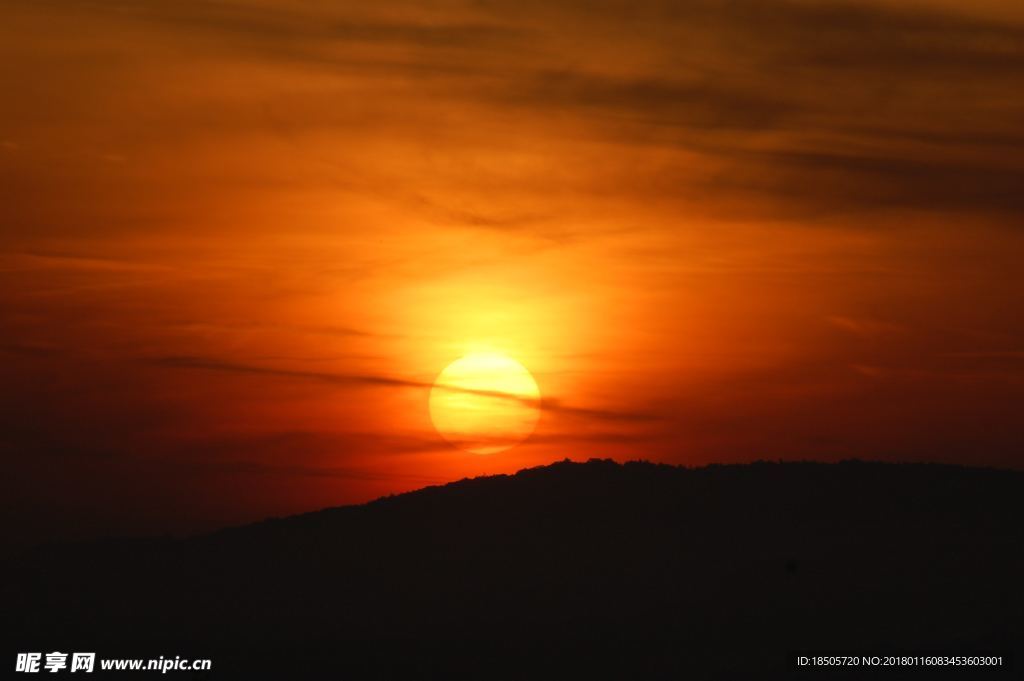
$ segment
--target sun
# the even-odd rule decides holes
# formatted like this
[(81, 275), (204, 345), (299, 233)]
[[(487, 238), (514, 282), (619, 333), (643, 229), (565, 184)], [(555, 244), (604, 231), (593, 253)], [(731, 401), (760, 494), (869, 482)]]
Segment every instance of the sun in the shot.
[(438, 376), (430, 392), (429, 405), (431, 419), (438, 432), (447, 440), (461, 449), (478, 454), (492, 454), (506, 450), (525, 440), (534, 431), (540, 412), (540, 393), (536, 382), (528, 370), (520, 363), (504, 354), (491, 352), (478, 352), (464, 356), (448, 365)]

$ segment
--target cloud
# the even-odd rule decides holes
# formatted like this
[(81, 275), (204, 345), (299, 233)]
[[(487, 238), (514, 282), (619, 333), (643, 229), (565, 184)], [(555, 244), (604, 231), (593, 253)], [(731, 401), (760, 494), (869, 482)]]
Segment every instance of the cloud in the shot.
[(443, 477), (408, 474), (391, 471), (379, 473), (356, 467), (306, 465), (290, 463), (271, 463), (255, 461), (218, 461), (214, 460), (184, 466), (185, 469), (191, 467), (204, 471), (238, 474), (256, 474), (276, 476), (286, 476), (339, 478), (348, 480), (413, 482), (419, 484), (434, 484), (445, 481)]
[(39, 253), (25, 252), (0, 254), (0, 272), (13, 272), (39, 270), (62, 270), (103, 273), (137, 273), (135, 272), (152, 273), (175, 272), (174, 268), (163, 265), (97, 256), (67, 253)]
[[(352, 452), (370, 453), (377, 462), (396, 457), (452, 451), (454, 446), (437, 436), (397, 435), (380, 433), (283, 431), (248, 435), (191, 438), (170, 443), (172, 455), (155, 457), (150, 463), (157, 468), (187, 472), (333, 478), (360, 481), (390, 481), (423, 485), (449, 481), (443, 474), (431, 475), (407, 472), (391, 467), (381, 471), (364, 463), (357, 465), (338, 465), (327, 463)], [(652, 439), (650, 434), (601, 431), (588, 433), (568, 432), (534, 433), (521, 443), (522, 447), (553, 445), (562, 445), (576, 449), (583, 445), (613, 446), (645, 443)], [(474, 440), (475, 445), (484, 440)]]
[[(572, 236), (550, 198), (563, 178), (559, 172), (592, 143), (610, 144), (608, 163), (581, 167), (572, 182), (592, 182), (596, 192), (643, 200), (686, 202), (703, 211), (781, 216), (901, 211), (964, 212), (1000, 218), (1017, 227), (1024, 206), (1018, 188), (1024, 181), (1024, 139), (1019, 126), (1024, 100), (1024, 25), (927, 3), (899, 6), (868, 0), (839, 2), (722, 0), (556, 3), (499, 1), (476, 5), (401, 2), (384, 12), (362, 5), (328, 3), (87, 0), (76, 2), (9, 2), (21, 12), (49, 11), (90, 21), (99, 37), (86, 53), (120, 57), (109, 64), (90, 59), (33, 78), (56, 84), (28, 99), (11, 114), (11, 138), (36, 125), (53, 125), (46, 138), (58, 139), (97, 116), (90, 105), (112, 77), (135, 83), (130, 93), (111, 94), (105, 110), (145, 113), (121, 132), (98, 135), (134, 158), (149, 159), (153, 148), (182, 141), (198, 146), (236, 136), (276, 136), (337, 190), (399, 205), (426, 220), (496, 232), (526, 232), (563, 242)], [(191, 87), (165, 88), (159, 75), (166, 65), (144, 48), (156, 32), (160, 43), (184, 48), (203, 72), (268, 69), (299, 85), (273, 83), (239, 98), (205, 91), (202, 78)], [(43, 179), (22, 164), (0, 172), (11, 224), (34, 230), (52, 222), (84, 220), (92, 193), (78, 199), (70, 216), (38, 202), (39, 186), (58, 180), (48, 162)], [(467, 180), (477, 180), (474, 164), (506, 146), (552, 155), (528, 172), (539, 174), (536, 186), (502, 206), (503, 193), (523, 190), (497, 176), (485, 200), (468, 199)], [(356, 153), (333, 154), (322, 135), (386, 141), (409, 142), (422, 162), (404, 171)], [(121, 176), (137, 171), (61, 165), (66, 181), (62, 205), (106, 173), (123, 199)], [(419, 181), (437, 157), (454, 161), (448, 182)], [(617, 160), (615, 150), (661, 150), (652, 164)], [(294, 175), (278, 176), (274, 164), (256, 164), (244, 171), (288, 186)], [(122, 206), (118, 221), (150, 219)], [(44, 104), (51, 114), (41, 122), (36, 112)]]
[(362, 43), (419, 47), (449, 51), (460, 49), (496, 50), (525, 47), (529, 36), (514, 26), (441, 16), (402, 20), (393, 11), (388, 18), (354, 8), (321, 2), (301, 5), (285, 2), (240, 3), (211, 0), (153, 0), (142, 4), (128, 0), (44, 0), (36, 4), (58, 5), (64, 9), (84, 10), (93, 14), (104, 13), (111, 19), (143, 22), (172, 31), (206, 31), (219, 41), (226, 38), (236, 41), (236, 49), (278, 57), (301, 57), (316, 63), (329, 62), (327, 48), (341, 44), (357, 44)]
[(825, 321), (835, 327), (864, 338), (872, 339), (906, 332), (906, 326), (880, 320), (864, 318), (856, 318), (837, 315), (826, 317)]
[(536, 406), (547, 412), (582, 418), (619, 421), (647, 421), (656, 419), (655, 414), (627, 411), (606, 410), (568, 405), (558, 399), (545, 397), (538, 401), (534, 399), (505, 392), (481, 389), (474, 389), (416, 380), (364, 373), (338, 373), (277, 368), (229, 362), (213, 358), (190, 356), (166, 356), (145, 359), (148, 363), (166, 368), (193, 369), (270, 376), (323, 382), (343, 386), (372, 386), (426, 389), (437, 388), (453, 392), (514, 401), (530, 406)]
[(344, 460), (353, 453), (365, 456), (368, 452), (377, 460), (438, 451), (449, 447), (439, 438), (406, 434), (368, 433), (353, 431), (331, 432), (297, 431), (280, 431), (245, 435), (239, 434), (218, 437), (209, 435), (179, 439), (169, 443), (171, 455), (158, 458), (159, 464), (180, 470), (340, 478), (355, 480), (390, 480), (426, 483), (440, 481), (439, 477), (407, 473), (391, 468), (381, 472), (368, 465), (338, 465), (329, 462)]
[(45, 358), (49, 358), (61, 353), (61, 348), (51, 343), (21, 343), (15, 342), (0, 344), (0, 351), (28, 357)]
[(992, 359), (1024, 359), (1024, 351), (974, 351), (972, 352), (955, 352), (941, 353), (940, 356), (951, 357), (971, 358)]

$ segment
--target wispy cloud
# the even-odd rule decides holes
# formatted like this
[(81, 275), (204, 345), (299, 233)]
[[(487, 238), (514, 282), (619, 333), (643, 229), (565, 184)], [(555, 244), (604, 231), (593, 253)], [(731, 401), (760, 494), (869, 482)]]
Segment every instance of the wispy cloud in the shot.
[(628, 411), (607, 410), (569, 405), (556, 398), (545, 397), (540, 400), (502, 391), (471, 388), (367, 373), (338, 373), (269, 367), (224, 361), (214, 358), (190, 356), (168, 356), (145, 359), (149, 364), (168, 368), (206, 370), (316, 381), (343, 386), (369, 386), (426, 389), (439, 389), (452, 392), (513, 401), (554, 413), (583, 418), (618, 421), (648, 421), (657, 418), (654, 414)]
[(865, 338), (872, 339), (907, 332), (906, 326), (888, 321), (866, 318), (835, 315), (826, 317), (826, 321), (831, 325), (837, 328)]
[[(668, 155), (648, 172), (602, 170), (616, 175), (615, 192), (656, 195), (661, 200), (694, 192), (708, 206), (737, 206), (758, 197), (780, 209), (843, 213), (886, 210), (965, 211), (1002, 216), (1020, 216), (1024, 142), (1019, 126), (1024, 80), (1024, 25), (923, 3), (906, 6), (855, 0), (835, 3), (698, 0), (681, 4), (647, 0), (632, 4), (560, 2), (497, 2), (473, 8), (401, 2), (392, 13), (333, 3), (134, 2), (97, 0), (49, 4), (97, 20), (134, 24), (170, 39), (200, 40), (208, 57), (324, 75), (323, 88), (288, 94), (288, 105), (270, 91), (259, 106), (239, 107), (209, 99), (165, 135), (269, 131), (299, 146), (303, 159), (329, 157), (301, 136), (311, 131), (365, 129), (369, 135), (419, 135), (424, 128), (452, 135), (422, 104), (433, 101), (453, 110), (473, 108), (475, 120), (496, 125), (507, 115), (569, 122), (576, 137), (641, 149), (653, 146), (703, 156), (702, 171), (693, 170), (692, 159)], [(427, 218), (491, 230), (530, 229), (542, 235), (559, 233), (559, 221), (549, 208), (524, 212), (493, 206), (485, 209), (369, 181), (347, 164), (332, 175), (355, 193), (388, 194), (407, 206), (418, 203)], [(636, 58), (616, 61), (609, 55), (633, 53)], [(406, 115), (388, 115), (398, 105)]]

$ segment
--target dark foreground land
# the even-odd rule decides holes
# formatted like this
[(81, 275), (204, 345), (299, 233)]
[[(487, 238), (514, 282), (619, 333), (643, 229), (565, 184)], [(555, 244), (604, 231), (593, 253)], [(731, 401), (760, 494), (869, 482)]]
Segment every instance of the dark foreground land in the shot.
[[(1, 596), (7, 650), (18, 651), (96, 651), (99, 656), (211, 657), (213, 678), (624, 678), (825, 678), (820, 672), (792, 669), (789, 653), (808, 650), (873, 651), (999, 652), (1018, 668), (997, 678), (1023, 678), (1024, 598), (1024, 473), (934, 465), (767, 463), (687, 469), (642, 463), (559, 463), (510, 475), (468, 480), (351, 507), (335, 508), (182, 540), (125, 541), (53, 546), (21, 556), (7, 565)], [(981, 670), (960, 670), (948, 678), (988, 678)], [(170, 671), (164, 678), (192, 678), (191, 673)], [(905, 678), (891, 669), (876, 678)], [(864, 669), (838, 678), (866, 678)], [(14, 652), (2, 663), (13, 670)]]

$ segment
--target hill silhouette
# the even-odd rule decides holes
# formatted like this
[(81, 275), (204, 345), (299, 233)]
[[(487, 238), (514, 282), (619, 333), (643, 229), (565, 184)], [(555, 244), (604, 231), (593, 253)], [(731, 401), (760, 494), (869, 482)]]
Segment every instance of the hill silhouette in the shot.
[(594, 460), (587, 463), (562, 462), (517, 473), (466, 480), (375, 501), (238, 527), (192, 538), (64, 544), (37, 549), (8, 562), (3, 588), (4, 620), (15, 650), (96, 650), (108, 656), (176, 655), (213, 658), (213, 678), (269, 673), (324, 678), (540, 678), (557, 668), (559, 678), (767, 678), (772, 677), (823, 678), (790, 670), (789, 653), (802, 650), (979, 651), (1019, 652), (1024, 630), (1024, 473), (928, 464), (818, 463), (762, 463), (694, 468)]

